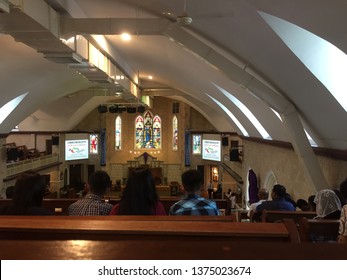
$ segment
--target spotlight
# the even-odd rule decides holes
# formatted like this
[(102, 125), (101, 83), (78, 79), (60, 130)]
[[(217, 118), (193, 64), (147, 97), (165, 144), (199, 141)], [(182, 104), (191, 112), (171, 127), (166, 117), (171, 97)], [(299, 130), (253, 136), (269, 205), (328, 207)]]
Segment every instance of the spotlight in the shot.
[(107, 106), (103, 105), (99, 105), (98, 108), (99, 113), (106, 113), (108, 110)]
[(138, 106), (137, 108), (137, 112), (140, 113), (144, 113), (146, 108), (145, 107), (141, 105), (142, 106)]
[(119, 111), (118, 106), (111, 105), (113, 106), (110, 106), (108, 110), (109, 110), (110, 113), (118, 113)]
[(136, 109), (138, 108), (135, 107), (127, 107), (126, 111), (127, 109), (127, 113), (136, 113)]

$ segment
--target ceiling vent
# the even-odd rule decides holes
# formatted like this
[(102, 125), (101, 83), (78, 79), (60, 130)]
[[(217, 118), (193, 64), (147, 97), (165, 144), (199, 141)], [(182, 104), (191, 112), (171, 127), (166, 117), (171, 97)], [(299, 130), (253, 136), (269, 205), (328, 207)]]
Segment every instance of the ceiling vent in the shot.
[(74, 53), (55, 53), (47, 52), (49, 53), (44, 53), (44, 58), (45, 58), (54, 62), (58, 63), (69, 64), (82, 63), (83, 60), (82, 59), (78, 54)]

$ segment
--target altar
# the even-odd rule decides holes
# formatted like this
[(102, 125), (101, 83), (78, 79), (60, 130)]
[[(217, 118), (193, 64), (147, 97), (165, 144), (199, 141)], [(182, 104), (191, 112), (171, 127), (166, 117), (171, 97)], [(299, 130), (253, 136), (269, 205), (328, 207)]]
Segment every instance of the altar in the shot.
[(155, 157), (146, 152), (145, 152), (139, 156), (134, 158), (134, 160), (127, 161), (128, 165), (128, 175), (132, 173), (135, 169), (140, 168), (148, 168), (152, 174), (156, 187), (160, 186), (167, 185), (167, 183), (163, 176), (163, 170), (162, 166), (164, 161), (160, 161)]

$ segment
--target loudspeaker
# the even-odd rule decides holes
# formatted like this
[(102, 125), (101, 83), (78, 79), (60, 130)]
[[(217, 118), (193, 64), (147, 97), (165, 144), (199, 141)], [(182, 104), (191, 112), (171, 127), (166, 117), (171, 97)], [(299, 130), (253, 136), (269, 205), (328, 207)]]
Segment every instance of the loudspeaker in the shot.
[(59, 136), (52, 136), (52, 145), (59, 145)]
[(98, 108), (99, 113), (107, 113), (108, 111), (108, 109), (106, 105), (99, 105)]
[(126, 111), (127, 109), (127, 113), (136, 113), (137, 108), (135, 107), (127, 107)]
[(239, 152), (237, 148), (233, 148), (235, 149), (231, 149), (230, 152), (230, 161), (238, 162), (239, 160)]
[(117, 106), (110, 106), (108, 110), (109, 110), (110, 113), (118, 113), (118, 111), (119, 111)]
[(222, 146), (228, 146), (229, 142), (229, 141), (228, 137), (222, 137)]
[(140, 113), (144, 113), (146, 108), (145, 107), (141, 105), (142, 106), (138, 106), (137, 108), (137, 112)]

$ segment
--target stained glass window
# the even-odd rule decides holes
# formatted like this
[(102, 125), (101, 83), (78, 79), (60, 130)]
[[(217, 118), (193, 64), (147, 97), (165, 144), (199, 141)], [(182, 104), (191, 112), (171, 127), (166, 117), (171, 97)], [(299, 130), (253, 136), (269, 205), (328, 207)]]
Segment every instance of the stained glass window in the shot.
[(201, 135), (193, 135), (193, 154), (201, 154)]
[(141, 148), (143, 147), (144, 139), (143, 140), (144, 132), (144, 121), (142, 116), (138, 116), (135, 120), (135, 148)]
[(121, 128), (122, 121), (120, 116), (117, 116), (115, 122), (115, 150), (120, 150), (121, 148), (121, 142), (122, 126)]
[(98, 135), (96, 134), (90, 134), (89, 138), (90, 147), (89, 152), (90, 150), (90, 154), (98, 154)]
[(153, 116), (150, 111), (145, 111), (142, 117), (140, 114), (135, 120), (135, 148), (138, 149), (144, 148), (161, 149), (161, 120), (159, 116)]
[(156, 115), (153, 119), (153, 144), (154, 148), (159, 149), (161, 148), (161, 121), (160, 117)]
[(172, 124), (173, 132), (173, 150), (178, 150), (178, 123), (177, 116), (173, 116)]

